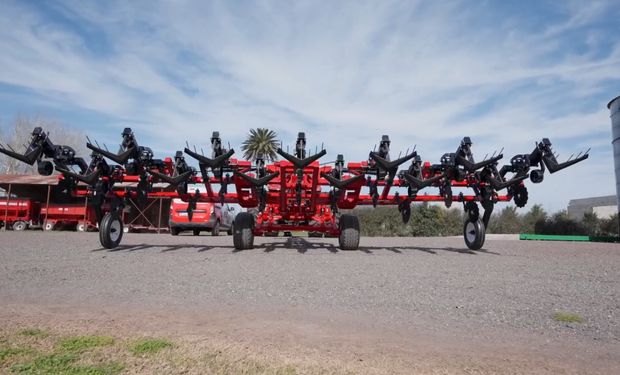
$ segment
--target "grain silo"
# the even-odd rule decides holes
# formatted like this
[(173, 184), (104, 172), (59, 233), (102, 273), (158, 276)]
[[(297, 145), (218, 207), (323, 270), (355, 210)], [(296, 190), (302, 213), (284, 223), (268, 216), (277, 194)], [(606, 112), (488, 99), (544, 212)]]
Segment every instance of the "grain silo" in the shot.
[(616, 196), (618, 203), (618, 211), (620, 215), (620, 96), (618, 96), (610, 101), (607, 106), (610, 111), (610, 115), (612, 124), (612, 142), (614, 154), (614, 165), (616, 184)]

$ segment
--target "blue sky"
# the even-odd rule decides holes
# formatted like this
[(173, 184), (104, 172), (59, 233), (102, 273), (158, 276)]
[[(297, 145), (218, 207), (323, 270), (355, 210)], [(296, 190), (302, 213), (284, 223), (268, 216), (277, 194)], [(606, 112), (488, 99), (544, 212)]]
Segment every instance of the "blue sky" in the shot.
[(151, 145), (158, 156), (170, 155), (189, 141), (205, 148), (212, 131), (217, 130), (237, 149), (251, 127), (266, 127), (276, 130), (285, 144), (293, 144), (297, 131), (305, 131), (310, 145), (325, 143), (329, 161), (342, 152), (347, 160), (363, 160), (382, 134), (390, 134), (394, 153), (416, 146), (423, 159), (436, 163), (444, 152), (454, 152), (462, 136), (471, 136), (479, 158), (504, 146), (506, 162), (514, 154), (531, 152), (536, 141), (548, 136), (562, 159), (591, 146), (591, 158), (582, 164), (547, 177), (542, 185), (530, 185), (530, 199), (554, 211), (566, 206), (568, 199), (614, 193), (614, 184), (610, 121), (606, 103), (620, 93), (620, 3), (616, 1), (353, 1), (349, 2), (289, 1), (58, 1), (1, 1), (0, 8), (0, 126), (7, 126), (19, 114), (38, 115), (66, 124), (109, 144), (116, 142), (123, 127), (132, 127), (143, 144)]

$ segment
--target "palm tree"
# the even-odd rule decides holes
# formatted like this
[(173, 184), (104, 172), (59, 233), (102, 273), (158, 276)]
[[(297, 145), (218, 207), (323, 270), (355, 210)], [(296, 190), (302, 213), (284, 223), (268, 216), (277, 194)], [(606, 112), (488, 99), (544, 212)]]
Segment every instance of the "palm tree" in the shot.
[(242, 144), (241, 148), (244, 153), (244, 159), (251, 161), (255, 161), (261, 155), (264, 161), (272, 162), (278, 160), (276, 151), (278, 147), (278, 143), (276, 139), (277, 135), (275, 131), (264, 128), (258, 128), (256, 129), (250, 129), (248, 137)]

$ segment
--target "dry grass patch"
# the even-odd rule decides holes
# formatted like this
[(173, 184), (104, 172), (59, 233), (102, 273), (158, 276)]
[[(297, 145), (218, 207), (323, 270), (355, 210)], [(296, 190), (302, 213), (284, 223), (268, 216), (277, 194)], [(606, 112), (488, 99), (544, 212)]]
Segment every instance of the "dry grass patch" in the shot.
[(310, 362), (301, 358), (294, 359), (271, 354), (266, 354), (245, 345), (208, 342), (202, 339), (189, 341), (181, 339), (174, 340), (166, 338), (141, 338), (129, 336), (108, 336), (90, 335), (86, 332), (70, 336), (54, 330), (45, 331), (33, 328), (23, 329), (4, 328), (0, 326), (0, 374), (49, 374), (88, 375), (144, 374), (158, 373), (163, 374), (242, 374), (246, 375), (263, 374), (273, 375), (318, 374), (339, 374), (360, 373), (339, 365)]
[(46, 337), (50, 335), (45, 331), (37, 328), (27, 328), (20, 331), (19, 334), (23, 336), (38, 337)]
[(576, 314), (563, 312), (556, 312), (553, 316), (554, 321), (569, 323), (581, 323), (584, 321), (582, 317)]
[(158, 352), (164, 349), (173, 347), (173, 344), (167, 340), (161, 339), (150, 338), (148, 339), (142, 339), (135, 342), (130, 346), (130, 351), (135, 355), (153, 354)]

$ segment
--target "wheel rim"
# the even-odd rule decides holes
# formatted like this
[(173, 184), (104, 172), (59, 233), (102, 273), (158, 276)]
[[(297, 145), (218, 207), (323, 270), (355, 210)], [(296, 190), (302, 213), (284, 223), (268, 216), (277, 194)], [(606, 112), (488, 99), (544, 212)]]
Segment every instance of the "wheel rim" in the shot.
[(475, 223), (471, 221), (469, 221), (466, 226), (466, 227), (465, 233), (466, 239), (469, 243), (473, 243), (475, 241), (477, 232), (476, 229)]
[(110, 229), (110, 234), (109, 234), (111, 241), (116, 242), (119, 238), (121, 234), (121, 225), (119, 220), (117, 219), (116, 219), (111, 222)]

